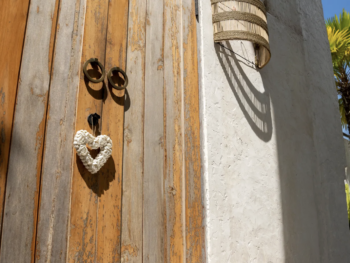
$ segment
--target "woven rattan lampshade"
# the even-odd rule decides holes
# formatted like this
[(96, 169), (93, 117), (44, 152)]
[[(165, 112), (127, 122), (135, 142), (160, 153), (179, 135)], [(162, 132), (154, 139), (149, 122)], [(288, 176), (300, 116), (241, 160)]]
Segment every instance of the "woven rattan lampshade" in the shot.
[(211, 0), (212, 7), (214, 34), (214, 41), (218, 42), (230, 40), (247, 40), (253, 43), (256, 49), (256, 65), (258, 68), (262, 68), (269, 62), (271, 55), (269, 42), (268, 29), (266, 15), (266, 10), (264, 4), (259, 0)]

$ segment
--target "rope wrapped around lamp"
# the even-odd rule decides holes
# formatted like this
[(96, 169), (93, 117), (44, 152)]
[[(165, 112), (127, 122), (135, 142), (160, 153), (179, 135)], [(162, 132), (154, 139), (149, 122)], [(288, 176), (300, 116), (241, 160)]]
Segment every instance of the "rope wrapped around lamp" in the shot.
[(256, 55), (256, 66), (259, 68), (263, 68), (269, 61), (271, 57), (266, 12), (265, 5), (259, 0), (211, 0), (212, 8), (212, 19), (214, 30), (214, 41), (218, 42), (230, 40), (245, 40), (250, 41), (254, 44)]

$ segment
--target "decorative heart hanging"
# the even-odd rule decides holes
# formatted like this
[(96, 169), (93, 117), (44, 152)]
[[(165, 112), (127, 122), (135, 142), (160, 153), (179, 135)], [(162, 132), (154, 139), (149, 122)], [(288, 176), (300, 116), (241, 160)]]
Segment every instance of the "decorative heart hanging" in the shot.
[[(112, 141), (109, 136), (103, 135), (95, 137), (85, 130), (79, 130), (75, 136), (74, 141), (74, 146), (77, 151), (77, 153), (87, 170), (92, 174), (96, 174), (105, 164), (110, 157), (112, 153), (112, 145), (113, 147)], [(100, 149), (100, 152), (95, 159), (92, 158), (88, 150), (86, 144), (94, 150)]]

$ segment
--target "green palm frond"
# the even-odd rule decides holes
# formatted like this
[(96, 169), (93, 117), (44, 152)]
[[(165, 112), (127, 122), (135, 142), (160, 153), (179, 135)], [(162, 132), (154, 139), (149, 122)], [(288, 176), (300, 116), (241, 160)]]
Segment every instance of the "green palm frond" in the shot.
[(333, 64), (337, 64), (341, 62), (344, 58), (350, 54), (350, 35), (348, 30), (337, 30), (333, 28), (329, 25), (327, 28), (328, 37), (333, 63)]
[(343, 10), (339, 17), (337, 16), (331, 18), (326, 20), (326, 24), (329, 42), (332, 55), (333, 63), (336, 66), (341, 66), (344, 62), (349, 68), (350, 64), (350, 13)]
[(341, 30), (339, 31), (346, 29), (348, 30), (350, 27), (350, 13), (346, 12), (344, 8), (342, 12), (339, 16), (339, 19), (337, 15), (336, 16), (326, 20), (326, 24), (327, 28), (329, 26), (335, 29), (336, 30)]
[(348, 211), (349, 225), (350, 227), (350, 191), (349, 186), (346, 182), (345, 186), (346, 196)]
[[(346, 90), (347, 85), (348, 86), (350, 78), (350, 14), (344, 10), (339, 16), (336, 16), (327, 20), (326, 23), (328, 37), (333, 64), (334, 76), (337, 89), (339, 95), (342, 96)], [(341, 122), (344, 128), (350, 124), (349, 115), (346, 115), (346, 111), (345, 108), (349, 109), (349, 105), (350, 101), (345, 100), (344, 98), (339, 98), (339, 107), (341, 118)]]
[(341, 123), (344, 129), (345, 127), (346, 129), (347, 123), (346, 112), (344, 108), (343, 100), (341, 97), (339, 100), (339, 109), (341, 116)]

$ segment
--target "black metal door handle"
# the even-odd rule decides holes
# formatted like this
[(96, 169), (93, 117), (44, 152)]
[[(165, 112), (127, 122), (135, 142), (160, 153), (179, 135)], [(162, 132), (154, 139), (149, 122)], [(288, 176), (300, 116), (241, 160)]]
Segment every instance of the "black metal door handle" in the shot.
[[(128, 78), (125, 72), (126, 71), (124, 71), (118, 67), (115, 67), (111, 69), (110, 70), (108, 73), (108, 78), (109, 82), (114, 89), (120, 90), (124, 90), (128, 85)], [(123, 75), (124, 79), (124, 85), (122, 86), (118, 86), (113, 82), (112, 77), (112, 73), (114, 72), (121, 73)]]
[[(98, 83), (103, 81), (105, 77), (105, 69), (103, 65), (99, 62), (97, 58), (92, 58), (90, 59), (84, 63), (83, 70), (83, 71), (85, 75), (88, 79), (90, 81), (94, 83)], [(87, 69), (87, 65), (94, 63), (98, 64), (98, 65), (102, 72), (102, 75), (100, 79), (94, 79), (88, 74)]]

